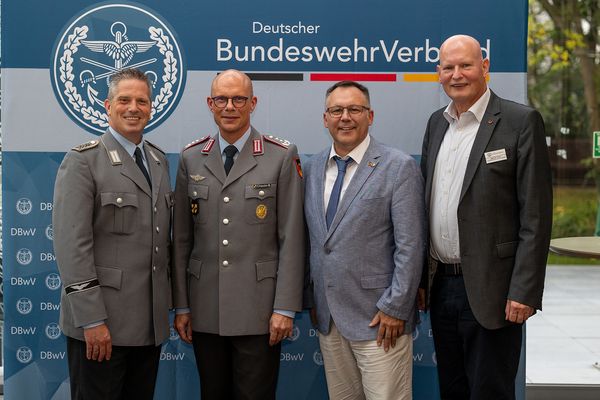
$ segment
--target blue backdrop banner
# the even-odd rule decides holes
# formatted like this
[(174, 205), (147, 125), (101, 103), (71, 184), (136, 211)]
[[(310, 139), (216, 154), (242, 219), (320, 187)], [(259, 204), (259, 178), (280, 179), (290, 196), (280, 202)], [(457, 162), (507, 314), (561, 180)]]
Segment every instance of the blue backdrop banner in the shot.
[[(4, 385), (6, 399), (69, 399), (65, 339), (58, 325), (61, 286), (53, 251), (52, 207), (53, 187), (57, 169), (67, 149), (96, 137), (107, 129), (107, 117), (103, 106), (109, 76), (124, 67), (139, 67), (153, 82), (152, 117), (145, 134), (168, 153), (173, 183), (179, 151), (192, 140), (217, 131), (205, 102), (213, 78), (219, 71), (233, 67), (251, 74), (258, 103), (252, 122), (258, 129), (293, 141), (303, 155), (313, 154), (331, 144), (322, 122), (325, 89), (335, 81), (347, 78), (361, 81), (370, 89), (375, 118), (371, 133), (378, 139), (418, 157), (428, 115), (448, 102), (435, 76), (440, 44), (449, 36), (461, 32), (477, 37), (491, 63), (490, 86), (503, 97), (525, 103), (526, 67), (527, 1), (463, 0), (454, 3), (442, 0), (359, 1), (347, 0), (281, 2), (277, 0), (213, 2), (174, 1), (110, 2), (27, 0), (1, 2), (2, 32), (3, 251), (5, 319), (4, 336)], [(297, 316), (294, 335), (283, 343), (278, 391), (279, 399), (327, 399), (319, 342), (306, 312)], [(170, 338), (163, 346), (155, 399), (199, 399), (199, 385), (192, 347), (182, 342), (172, 328)], [(438, 399), (436, 364), (428, 315), (421, 314), (422, 322), (414, 333), (414, 399)], [(524, 400), (524, 370), (519, 371), (518, 394)]]

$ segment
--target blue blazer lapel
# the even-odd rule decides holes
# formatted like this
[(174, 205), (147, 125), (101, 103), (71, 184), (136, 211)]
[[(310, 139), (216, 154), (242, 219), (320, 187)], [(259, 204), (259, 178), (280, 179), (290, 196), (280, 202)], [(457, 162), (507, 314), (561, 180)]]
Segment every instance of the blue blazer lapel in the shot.
[(462, 186), (459, 202), (462, 200), (472, 181), (476, 171), (480, 163), (488, 143), (500, 118), (500, 108), (499, 99), (492, 91), (488, 106), (478, 129), (468, 161)]
[(352, 179), (349, 183), (345, 193), (339, 205), (335, 216), (327, 233), (326, 241), (336, 229), (345, 215), (355, 198), (366, 182), (369, 177), (377, 167), (379, 163), (379, 159), (381, 155), (377, 144), (373, 137), (371, 137), (371, 141), (367, 150)]
[(312, 175), (311, 181), (307, 183), (310, 187), (307, 186), (306, 190), (313, 196), (313, 200), (317, 207), (317, 213), (319, 220), (319, 224), (323, 232), (327, 233), (326, 220), (326, 211), (324, 203), (324, 197), (325, 175), (330, 152), (330, 148), (326, 149), (326, 150), (314, 155), (313, 167), (316, 173)]

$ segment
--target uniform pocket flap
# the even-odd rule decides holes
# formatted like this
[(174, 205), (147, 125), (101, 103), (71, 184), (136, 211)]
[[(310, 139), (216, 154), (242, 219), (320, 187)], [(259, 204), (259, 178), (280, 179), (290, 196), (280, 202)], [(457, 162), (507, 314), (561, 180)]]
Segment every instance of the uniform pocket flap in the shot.
[(207, 185), (189, 184), (188, 185), (188, 196), (193, 199), (207, 199), (208, 197), (209, 188)]
[(200, 279), (200, 275), (202, 267), (202, 261), (190, 258), (189, 265), (188, 269), (187, 270), (189, 274), (193, 275), (196, 279)]
[(271, 197), (275, 197), (276, 191), (276, 184), (255, 184), (251, 185), (247, 185), (245, 188), (245, 198), (254, 198), (263, 199)]
[(391, 273), (387, 274), (383, 274), (377, 275), (365, 276), (361, 278), (361, 287), (365, 289), (369, 289), (386, 288), (391, 285), (392, 275)]
[(257, 282), (267, 278), (271, 278), (275, 279), (277, 274), (278, 260), (271, 260), (273, 261), (256, 262), (256, 270)]
[(100, 286), (111, 287), (117, 289), (121, 289), (122, 277), (122, 270), (117, 268), (96, 266), (96, 270), (97, 276)]
[(116, 206), (120, 208), (122, 207), (129, 206), (138, 207), (138, 199), (136, 194), (132, 193), (107, 192), (103, 192), (101, 195), (101, 202), (102, 206), (111, 205)]
[(517, 241), (511, 241), (513, 242), (509, 242), (501, 243), (496, 245), (498, 256), (500, 258), (512, 257), (516, 254), (517, 248), (519, 242)]

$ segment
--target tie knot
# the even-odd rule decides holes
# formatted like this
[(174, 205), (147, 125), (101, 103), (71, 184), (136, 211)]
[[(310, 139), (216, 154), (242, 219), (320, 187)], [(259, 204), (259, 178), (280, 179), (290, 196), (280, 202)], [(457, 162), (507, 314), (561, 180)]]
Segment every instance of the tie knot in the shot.
[(233, 157), (237, 152), (238, 151), (236, 147), (233, 145), (228, 145), (224, 150), (224, 152), (227, 158), (233, 158)]
[(338, 171), (345, 172), (348, 165), (352, 160), (352, 159), (353, 158), (349, 157), (345, 160), (344, 160), (338, 156), (334, 156), (334, 159), (337, 165)]

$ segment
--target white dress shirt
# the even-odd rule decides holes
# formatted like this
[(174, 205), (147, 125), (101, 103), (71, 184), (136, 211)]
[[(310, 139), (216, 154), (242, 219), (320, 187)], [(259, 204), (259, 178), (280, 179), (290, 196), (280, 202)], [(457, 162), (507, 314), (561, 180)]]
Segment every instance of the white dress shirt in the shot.
[(461, 190), (468, 161), (475, 138), (490, 98), (490, 88), (465, 112), (459, 116), (452, 101), (443, 113), (449, 124), (437, 156), (433, 178), (431, 193), (430, 220), (430, 253), (432, 257), (444, 263), (460, 263), (460, 247), (457, 212)]
[(325, 209), (327, 209), (328, 204), (338, 172), (337, 165), (333, 156), (337, 156), (344, 160), (350, 157), (354, 160), (347, 165), (346, 172), (342, 186), (339, 202), (341, 203), (346, 190), (360, 163), (370, 143), (370, 136), (368, 133), (364, 140), (350, 152), (346, 156), (342, 157), (336, 153), (334, 145), (332, 144), (325, 174), (324, 197), (324, 201)]

